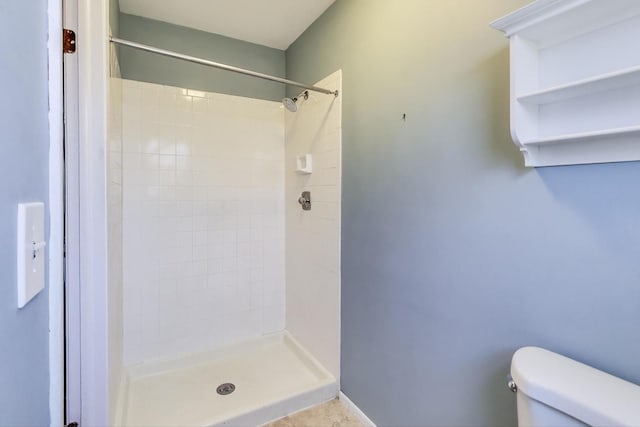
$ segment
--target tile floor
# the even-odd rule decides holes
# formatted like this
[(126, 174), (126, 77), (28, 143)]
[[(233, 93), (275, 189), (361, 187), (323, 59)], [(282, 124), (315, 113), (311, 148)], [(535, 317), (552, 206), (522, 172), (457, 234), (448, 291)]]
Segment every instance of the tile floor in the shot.
[(365, 427), (348, 408), (341, 403), (337, 398), (326, 403), (314, 407), (288, 416), (262, 427)]

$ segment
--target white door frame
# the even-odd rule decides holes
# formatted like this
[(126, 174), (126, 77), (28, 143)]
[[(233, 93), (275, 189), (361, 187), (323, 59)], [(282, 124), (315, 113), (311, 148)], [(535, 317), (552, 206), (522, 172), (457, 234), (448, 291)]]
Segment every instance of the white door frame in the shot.
[[(66, 241), (65, 288), (66, 347), (65, 396), (66, 401), (65, 414), (67, 423), (81, 420), (80, 341), (80, 288), (79, 231), (80, 227), (79, 208), (79, 134), (78, 114), (79, 110), (78, 79), (78, 53), (64, 56), (65, 126), (65, 237)], [(63, 0), (63, 17), (64, 27), (77, 33), (78, 7), (76, 0)]]
[[(108, 43), (108, 0), (64, 0), (65, 18), (77, 17), (77, 28), (73, 28), (74, 22), (64, 23), (77, 31), (77, 73), (66, 74), (67, 144), (66, 158), (67, 162), (67, 254), (67, 416), (69, 421), (76, 421), (85, 426), (106, 426), (112, 424), (110, 409), (108, 301), (107, 240), (107, 160)], [(74, 113), (77, 120), (75, 125), (71, 119)], [(78, 89), (73, 93), (74, 84)]]
[(111, 425), (109, 397), (109, 358), (107, 242), (107, 140), (108, 42), (107, 38), (108, 0), (78, 0), (79, 122), (79, 146), (80, 254), (80, 316), (81, 320), (80, 343), (81, 371), (81, 425), (92, 426)]
[(49, 324), (49, 395), (50, 425), (57, 426), (64, 424), (64, 292), (64, 264), (64, 204), (63, 111), (63, 82), (62, 23), (62, 0), (48, 0), (48, 46), (49, 152), (49, 222), (48, 257)]

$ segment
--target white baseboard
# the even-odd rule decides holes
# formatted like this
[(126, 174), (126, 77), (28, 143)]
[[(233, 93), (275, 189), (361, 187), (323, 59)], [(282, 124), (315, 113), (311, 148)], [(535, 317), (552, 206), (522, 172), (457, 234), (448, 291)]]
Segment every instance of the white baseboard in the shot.
[(358, 407), (341, 391), (340, 391), (338, 396), (340, 401), (355, 414), (359, 421), (363, 423), (367, 427), (376, 427), (375, 423), (373, 423), (363, 411)]

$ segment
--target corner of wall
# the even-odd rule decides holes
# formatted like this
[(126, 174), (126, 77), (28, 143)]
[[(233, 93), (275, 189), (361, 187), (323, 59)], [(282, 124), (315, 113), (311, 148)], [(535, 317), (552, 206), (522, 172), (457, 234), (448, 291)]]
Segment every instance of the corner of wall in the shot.
[[(342, 97), (309, 92), (309, 99), (299, 101), (297, 113), (286, 112), (285, 181), (286, 239), (286, 302), (287, 328), (297, 340), (315, 356), (339, 381), (340, 377), (340, 269), (341, 179)], [(302, 154), (311, 154), (313, 170), (309, 175), (296, 173), (296, 157)], [(341, 72), (335, 72), (315, 84), (321, 87), (341, 90)], [(312, 210), (303, 211), (297, 201), (302, 191), (310, 191)]]

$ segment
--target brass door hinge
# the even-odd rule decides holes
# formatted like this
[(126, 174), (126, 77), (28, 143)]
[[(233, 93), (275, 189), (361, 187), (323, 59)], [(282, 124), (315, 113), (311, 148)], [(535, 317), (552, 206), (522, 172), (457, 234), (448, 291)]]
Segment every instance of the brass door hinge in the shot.
[(76, 35), (74, 31), (67, 29), (63, 29), (63, 52), (71, 54), (76, 52)]

